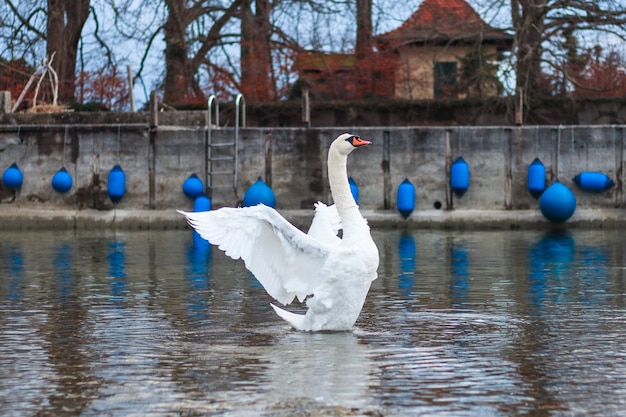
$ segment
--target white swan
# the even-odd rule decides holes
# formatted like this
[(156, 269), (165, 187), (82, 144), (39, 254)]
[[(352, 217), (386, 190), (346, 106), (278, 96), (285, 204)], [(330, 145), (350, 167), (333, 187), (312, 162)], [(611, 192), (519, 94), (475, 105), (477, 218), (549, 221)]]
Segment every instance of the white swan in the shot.
[[(203, 238), (216, 245), (233, 259), (243, 259), (247, 268), (252, 272), (270, 295), (284, 305), (290, 304), (296, 296), (301, 302), (306, 299), (307, 311), (305, 315), (295, 314), (271, 304), (277, 314), (297, 330), (308, 331), (330, 330), (335, 331), (349, 330), (358, 318), (371, 283), (376, 278), (379, 259), (378, 250), (372, 238), (366, 221), (362, 216), (350, 190), (347, 174), (347, 157), (356, 148), (371, 143), (346, 132), (333, 141), (328, 152), (328, 178), (335, 205), (329, 207), (322, 203), (315, 204), (315, 214), (308, 233), (304, 233), (291, 224), (273, 209), (264, 205), (242, 208), (226, 208), (205, 212), (179, 212), (186, 216), (189, 223)], [(342, 239), (337, 236), (338, 228), (343, 228)]]

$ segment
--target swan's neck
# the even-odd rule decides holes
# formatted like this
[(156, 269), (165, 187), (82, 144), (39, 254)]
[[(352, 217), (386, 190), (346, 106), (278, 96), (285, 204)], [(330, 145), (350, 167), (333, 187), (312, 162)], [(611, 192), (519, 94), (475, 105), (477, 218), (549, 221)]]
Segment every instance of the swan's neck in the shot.
[(340, 213), (345, 210), (358, 207), (351, 192), (347, 174), (347, 156), (335, 151), (331, 148), (328, 157), (328, 175), (329, 183), (334, 203)]
[(351, 192), (347, 174), (347, 156), (335, 151), (331, 148), (328, 157), (328, 175), (329, 183), (334, 202), (342, 222), (343, 232), (343, 239), (346, 240), (346, 236), (358, 236), (357, 230), (363, 229), (364, 224), (367, 229), (366, 223), (360, 212)]

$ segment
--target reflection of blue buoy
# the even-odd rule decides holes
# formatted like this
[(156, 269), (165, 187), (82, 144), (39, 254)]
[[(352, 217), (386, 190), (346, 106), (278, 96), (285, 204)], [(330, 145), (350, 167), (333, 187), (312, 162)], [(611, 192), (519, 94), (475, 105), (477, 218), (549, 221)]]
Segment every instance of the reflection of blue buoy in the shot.
[(351, 193), (354, 199), (356, 204), (358, 204), (359, 193), (358, 186), (352, 177), (349, 177), (348, 180), (350, 187)]
[(453, 243), (450, 248), (451, 262), (451, 289), (452, 305), (455, 307), (464, 307), (467, 302), (470, 275), (469, 270), (470, 263), (468, 250), (466, 245), (463, 241), (462, 243)]
[(194, 199), (199, 196), (204, 192), (204, 186), (202, 180), (200, 180), (196, 174), (191, 174), (184, 182), (182, 186), (183, 193), (190, 199)]
[(200, 253), (207, 253), (210, 249), (210, 242), (205, 239), (195, 230), (192, 231), (193, 239), (193, 249)]
[(11, 300), (17, 300), (22, 298), (25, 286), (23, 280), (24, 280), (25, 272), (22, 250), (21, 246), (0, 245), (0, 250), (2, 255), (3, 265), (3, 269), (6, 275), (6, 288), (7, 290), (6, 297)]
[(259, 204), (263, 204), (270, 207), (274, 208), (276, 203), (276, 199), (274, 193), (270, 187), (259, 177), (255, 183), (249, 187), (245, 194), (243, 200), (243, 206), (246, 207), (254, 206)]
[(196, 212), (210, 211), (211, 209), (211, 199), (209, 199), (206, 195), (202, 194), (199, 196), (194, 200), (193, 211)]
[(398, 288), (406, 291), (410, 291), (414, 284), (414, 274), (415, 268), (416, 248), (415, 241), (412, 235), (404, 233), (400, 236), (398, 244), (398, 252), (400, 259), (400, 271), (401, 273), (398, 279)]
[(458, 157), (452, 165), (450, 172), (450, 185), (452, 190), (459, 198), (462, 197), (469, 187), (470, 177), (469, 166), (465, 160), (461, 157)]
[(188, 296), (187, 309), (189, 316), (201, 323), (207, 323), (208, 319), (209, 304), (208, 291), (210, 287), (210, 274), (211, 252), (209, 243), (194, 232), (193, 244), (188, 246), (187, 255), (187, 264), (184, 270), (184, 277), (189, 287), (187, 292)]
[(605, 174), (600, 172), (582, 172), (573, 178), (574, 183), (582, 189), (589, 191), (600, 192), (605, 191), (614, 186), (614, 181)]
[(12, 189), (18, 189), (21, 187), (23, 180), (23, 174), (15, 162), (10, 167), (5, 170), (2, 176), (2, 184), (6, 187)]
[(548, 220), (554, 223), (559, 223), (568, 220), (573, 214), (576, 208), (576, 199), (572, 191), (566, 186), (559, 182), (553, 184), (544, 191), (539, 200), (539, 206), (542, 213)]
[(530, 298), (533, 303), (541, 314), (541, 309), (547, 299), (554, 302), (563, 302), (562, 292), (567, 288), (573, 288), (568, 281), (575, 275), (573, 271), (576, 245), (574, 239), (566, 232), (562, 230), (557, 230), (544, 235), (540, 240), (529, 247), (528, 257), (529, 261)]
[(109, 274), (112, 279), (111, 284), (111, 294), (113, 298), (113, 301), (118, 302), (123, 300), (126, 289), (125, 257), (125, 243), (120, 241), (110, 241), (108, 244), (108, 252)]
[(72, 275), (72, 248), (70, 244), (66, 243), (62, 243), (56, 247), (56, 253), (53, 261), (53, 265), (58, 275), (58, 288), (59, 300), (63, 303), (67, 302), (71, 298), (73, 290)]
[(60, 193), (64, 193), (70, 190), (72, 186), (73, 181), (71, 176), (67, 170), (63, 167), (56, 172), (52, 178), (51, 184), (54, 190)]
[(535, 198), (539, 198), (545, 189), (545, 176), (546, 172), (545, 167), (539, 158), (535, 158), (533, 162), (529, 165), (527, 177), (528, 189), (531, 195)]
[(408, 218), (415, 207), (415, 188), (409, 180), (405, 178), (405, 180), (398, 186), (397, 195), (397, 209), (404, 219)]
[(115, 165), (109, 173), (108, 178), (108, 182), (107, 186), (108, 190), (108, 194), (110, 198), (113, 203), (118, 203), (123, 197), (125, 193), (125, 173), (119, 165)]

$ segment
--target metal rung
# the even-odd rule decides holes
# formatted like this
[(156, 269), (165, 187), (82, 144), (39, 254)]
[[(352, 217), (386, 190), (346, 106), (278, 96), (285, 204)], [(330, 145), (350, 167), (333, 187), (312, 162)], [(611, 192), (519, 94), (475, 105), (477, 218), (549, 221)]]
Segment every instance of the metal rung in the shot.
[(212, 187), (213, 189), (218, 188), (233, 188), (232, 184), (230, 185), (213, 185)]
[(210, 161), (217, 161), (232, 160), (235, 158), (231, 156), (229, 157), (225, 156), (223, 157), (212, 157), (211, 156)]
[(209, 174), (212, 175), (219, 175), (230, 174), (230, 175), (234, 174), (234, 170), (230, 170), (232, 171), (213, 171)]
[(235, 145), (235, 143), (233, 142), (230, 142), (226, 143), (213, 143), (208, 145), (211, 147), (222, 147), (231, 146), (231, 147)]

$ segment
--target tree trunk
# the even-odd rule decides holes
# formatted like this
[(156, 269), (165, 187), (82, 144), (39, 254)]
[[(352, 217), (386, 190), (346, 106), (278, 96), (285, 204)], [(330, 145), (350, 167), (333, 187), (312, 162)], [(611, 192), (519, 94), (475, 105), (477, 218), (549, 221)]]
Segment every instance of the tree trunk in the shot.
[(189, 23), (196, 16), (189, 16), (184, 0), (166, 0), (168, 15), (164, 25), (165, 51), (165, 74), (163, 103), (173, 106), (178, 106), (186, 104), (199, 104), (204, 103), (205, 97), (195, 77), (195, 70), (190, 60), (187, 42), (185, 35), (186, 29)]
[(241, 78), (240, 91), (246, 97), (246, 101), (250, 103), (264, 102), (273, 100), (275, 96), (272, 79), (271, 62), (271, 50), (270, 45), (271, 29), (270, 18), (271, 6), (269, 0), (255, 0), (256, 9), (254, 14), (251, 7), (252, 0), (247, 0), (243, 2), (241, 13)]
[(372, 0), (357, 0), (357, 34), (355, 52), (356, 57), (355, 64), (355, 71), (357, 86), (356, 96), (361, 98), (373, 95), (373, 73), (374, 69), (373, 52), (372, 19)]
[(514, 0), (511, 2), (512, 8), (512, 14), (515, 31), (516, 56), (517, 60), (516, 67), (517, 78), (516, 83), (517, 90), (523, 90), (525, 104), (531, 108), (533, 103), (542, 90), (541, 86), (542, 72), (541, 68), (542, 42), (547, 9), (546, 0)]
[(47, 37), (47, 54), (49, 58), (54, 52), (55, 54), (52, 66), (57, 73), (59, 80), (59, 95), (58, 99), (60, 103), (71, 103), (75, 101), (75, 89), (77, 49), (82, 30), (90, 11), (89, 0), (48, 0)]

